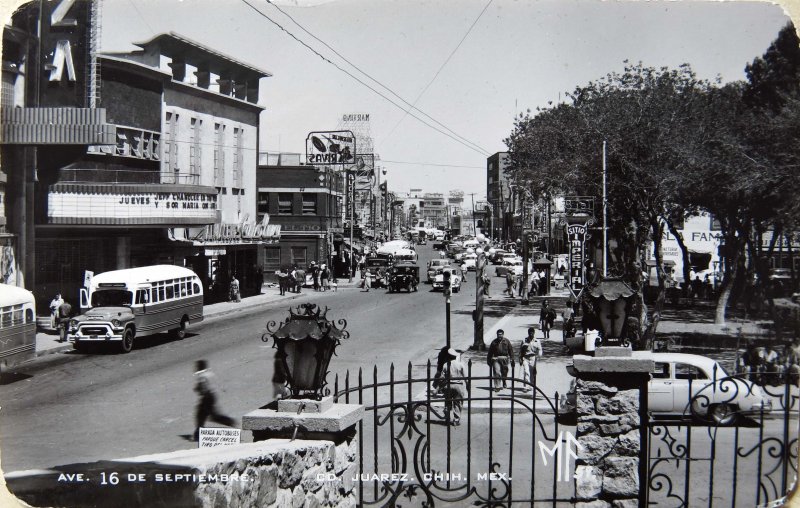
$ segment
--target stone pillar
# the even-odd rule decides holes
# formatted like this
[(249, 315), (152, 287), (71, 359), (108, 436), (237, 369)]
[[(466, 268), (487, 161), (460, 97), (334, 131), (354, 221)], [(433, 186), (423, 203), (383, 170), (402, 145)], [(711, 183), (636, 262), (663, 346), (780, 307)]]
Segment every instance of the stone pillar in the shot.
[(632, 357), (630, 349), (621, 347), (599, 347), (595, 357), (575, 355), (570, 373), (577, 378), (576, 386), (577, 436), (579, 447), (575, 475), (576, 507), (613, 507), (617, 508), (646, 507), (647, 481), (647, 411), (647, 384), (654, 367), (653, 360)]

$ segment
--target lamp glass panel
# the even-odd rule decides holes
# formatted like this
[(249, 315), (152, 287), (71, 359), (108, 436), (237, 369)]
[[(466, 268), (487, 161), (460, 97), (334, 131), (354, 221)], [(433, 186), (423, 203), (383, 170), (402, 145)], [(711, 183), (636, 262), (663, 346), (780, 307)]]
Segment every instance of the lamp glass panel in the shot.
[(308, 339), (301, 341), (297, 341), (287, 340), (284, 344), (284, 348), (292, 382), (292, 387), (296, 390), (315, 390), (314, 382), (315, 374), (317, 368), (316, 349), (315, 341)]

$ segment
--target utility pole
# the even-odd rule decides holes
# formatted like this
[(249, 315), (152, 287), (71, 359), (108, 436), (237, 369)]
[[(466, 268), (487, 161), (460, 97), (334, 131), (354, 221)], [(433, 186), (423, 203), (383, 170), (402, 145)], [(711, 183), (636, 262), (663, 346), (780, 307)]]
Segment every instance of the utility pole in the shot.
[(603, 278), (607, 277), (607, 210), (606, 187), (606, 142), (604, 139), (603, 144), (603, 189), (602, 187), (603, 195), (602, 197), (603, 201), (602, 207), (603, 219)]
[(473, 234), (477, 236), (477, 230), (475, 212), (474, 197), (475, 193), (470, 193), (471, 198), (472, 202), (472, 210), (473, 230)]
[(476, 351), (486, 351), (486, 346), (483, 338), (484, 334), (483, 319), (484, 295), (484, 289), (483, 274), (485, 267), (485, 255), (483, 249), (476, 249), (477, 258), (476, 261), (476, 307), (473, 318), (474, 322), (474, 331), (473, 344), (470, 349)]

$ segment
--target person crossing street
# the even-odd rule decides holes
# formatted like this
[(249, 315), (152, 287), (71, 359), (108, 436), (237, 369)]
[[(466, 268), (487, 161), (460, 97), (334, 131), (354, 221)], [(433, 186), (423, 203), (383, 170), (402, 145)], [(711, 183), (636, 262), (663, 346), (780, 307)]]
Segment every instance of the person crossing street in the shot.
[(503, 388), (507, 388), (507, 379), (509, 368), (509, 362), (514, 363), (513, 354), (513, 348), (510, 341), (504, 335), (504, 331), (501, 329), (496, 332), (496, 337), (492, 342), (489, 348), (487, 356), (487, 361), (492, 372), (493, 387), (494, 391), (499, 391)]

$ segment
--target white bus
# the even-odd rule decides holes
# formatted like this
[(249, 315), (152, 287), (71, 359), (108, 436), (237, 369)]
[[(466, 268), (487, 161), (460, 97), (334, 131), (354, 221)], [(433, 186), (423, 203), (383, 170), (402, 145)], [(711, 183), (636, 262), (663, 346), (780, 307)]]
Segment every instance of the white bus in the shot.
[(178, 339), (184, 338), (188, 324), (203, 321), (203, 288), (199, 277), (192, 271), (186, 268), (172, 265), (155, 265), (107, 272), (93, 276), (88, 290), (81, 289), (81, 306), (90, 308), (86, 313), (69, 321), (68, 339), (77, 350), (84, 350), (88, 344), (117, 342), (121, 352), (126, 353), (132, 349), (134, 338), (170, 331)]
[(4, 284), (0, 284), (0, 366), (11, 366), (34, 357), (35, 353), (36, 324), (35, 307), (35, 299), (31, 292), (19, 287)]

